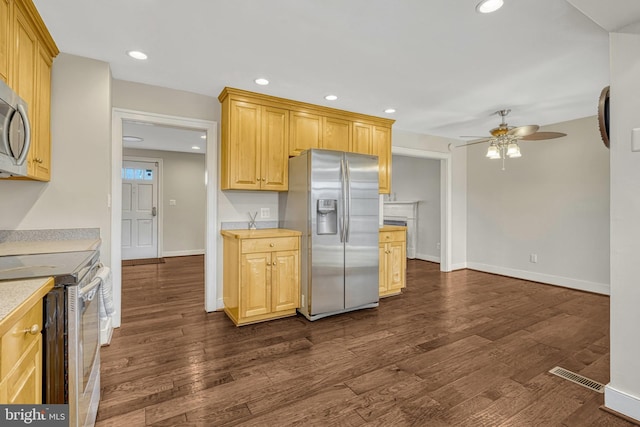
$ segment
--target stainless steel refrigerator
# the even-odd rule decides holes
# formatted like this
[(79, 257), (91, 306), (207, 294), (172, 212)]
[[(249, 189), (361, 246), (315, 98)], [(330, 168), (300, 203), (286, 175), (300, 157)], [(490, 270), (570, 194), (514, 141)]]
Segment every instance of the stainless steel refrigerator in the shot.
[(280, 227), (302, 231), (301, 248), (301, 307), (298, 311), (311, 320), (358, 309), (377, 307), (379, 290), (379, 255), (378, 248), (379, 218), (378, 161), (377, 156), (318, 149), (312, 149), (289, 159), (289, 191), (279, 195)]

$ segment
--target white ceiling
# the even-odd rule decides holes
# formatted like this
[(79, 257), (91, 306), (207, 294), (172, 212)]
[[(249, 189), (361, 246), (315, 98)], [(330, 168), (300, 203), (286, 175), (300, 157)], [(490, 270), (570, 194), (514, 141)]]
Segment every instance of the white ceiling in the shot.
[[(115, 78), (194, 92), (217, 97), (224, 85), (376, 116), (385, 116), (384, 108), (397, 108), (395, 129), (455, 138), (464, 135), (484, 135), (499, 123), (499, 118), (490, 114), (499, 109), (510, 108), (509, 125), (550, 124), (596, 114), (600, 90), (609, 83), (608, 33), (566, 0), (505, 0), (504, 8), (486, 16), (475, 12), (476, 0), (185, 0), (33, 0), (62, 52), (108, 61)], [(635, 0), (568, 0), (587, 12), (600, 2), (610, 9), (639, 2)], [(150, 57), (145, 63), (133, 60), (124, 53), (133, 49), (145, 51)], [(255, 77), (267, 77), (272, 83), (266, 87), (253, 84)], [(329, 93), (338, 95), (338, 101), (328, 102), (323, 97)]]
[[(165, 126), (156, 125), (142, 122), (123, 121), (123, 147), (127, 148), (142, 149), (150, 149), (168, 151), (178, 151), (199, 154), (204, 154), (206, 151), (206, 133), (201, 131)], [(127, 136), (142, 138), (142, 141), (134, 142), (127, 141)], [(196, 150), (192, 147), (198, 147)]]

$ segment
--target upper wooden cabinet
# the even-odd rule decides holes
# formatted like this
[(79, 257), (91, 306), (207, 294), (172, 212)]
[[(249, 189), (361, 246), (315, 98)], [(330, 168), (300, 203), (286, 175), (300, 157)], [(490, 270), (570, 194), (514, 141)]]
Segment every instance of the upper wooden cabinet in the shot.
[(28, 178), (44, 181), (50, 180), (51, 136), (50, 132), (51, 84), (51, 70), (53, 59), (60, 52), (31, 0), (0, 0), (0, 77), (28, 104), (28, 114), (31, 125), (31, 147), (27, 158), (28, 168)]
[[(318, 148), (375, 155), (379, 157), (380, 193), (390, 193), (391, 159), (391, 128), (394, 120), (359, 114), (226, 87), (218, 97), (222, 105), (221, 189), (288, 191), (288, 156), (298, 156), (302, 151), (312, 148)], [(270, 113), (270, 120), (265, 120)]]
[(257, 103), (229, 97), (223, 103), (223, 107), (221, 162), (222, 175), (221, 186), (222, 190), (231, 189), (284, 191), (288, 186), (288, 151), (289, 111), (269, 106), (264, 106)]
[(313, 148), (318, 148), (322, 147), (323, 131), (322, 121), (323, 117), (319, 115), (300, 111), (290, 111), (290, 135), (289, 156), (298, 156), (302, 151)]
[(391, 141), (391, 129), (388, 127), (373, 126), (371, 154), (378, 156), (379, 168), (379, 183), (380, 193), (384, 193), (389, 194), (391, 190), (391, 166), (392, 162)]
[(9, 0), (0, 0), (0, 78), (6, 83), (8, 83), (9, 69), (9, 59), (10, 37), (12, 33), (12, 12), (11, 8), (12, 4)]
[(322, 138), (321, 148), (326, 149), (340, 151), (348, 151), (351, 144), (352, 132), (350, 120), (331, 117), (323, 117), (322, 124), (323, 135)]

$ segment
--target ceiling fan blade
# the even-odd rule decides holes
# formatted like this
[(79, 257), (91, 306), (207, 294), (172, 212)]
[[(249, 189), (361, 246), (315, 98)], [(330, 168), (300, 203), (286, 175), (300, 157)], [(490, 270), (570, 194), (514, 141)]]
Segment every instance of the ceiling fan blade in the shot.
[(566, 136), (568, 134), (557, 132), (536, 132), (536, 133), (526, 136), (522, 137), (521, 140), (529, 140), (533, 141), (540, 140), (545, 140), (558, 138)]
[(490, 138), (486, 138), (484, 139), (467, 143), (459, 145), (456, 145), (455, 148), (459, 148), (477, 144), (484, 143), (490, 140)]
[(525, 125), (527, 126), (522, 126), (516, 127), (512, 129), (507, 132), (509, 135), (521, 138), (532, 134), (536, 133), (540, 126), (536, 125)]

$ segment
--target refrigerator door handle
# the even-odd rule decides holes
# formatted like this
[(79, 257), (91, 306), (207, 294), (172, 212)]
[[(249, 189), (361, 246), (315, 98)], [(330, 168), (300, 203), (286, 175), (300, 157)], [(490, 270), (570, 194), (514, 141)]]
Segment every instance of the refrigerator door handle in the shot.
[(346, 196), (346, 190), (345, 185), (346, 183), (345, 164), (343, 157), (340, 161), (341, 186), (341, 192), (342, 204), (341, 202), (342, 207), (340, 215), (340, 241), (342, 244), (345, 240), (345, 218)]
[(351, 184), (350, 169), (349, 160), (346, 160), (346, 184), (345, 186), (347, 190), (347, 204), (346, 202), (347, 209), (346, 216), (345, 237), (345, 241), (349, 243), (350, 235), (351, 209), (352, 205), (351, 190)]

